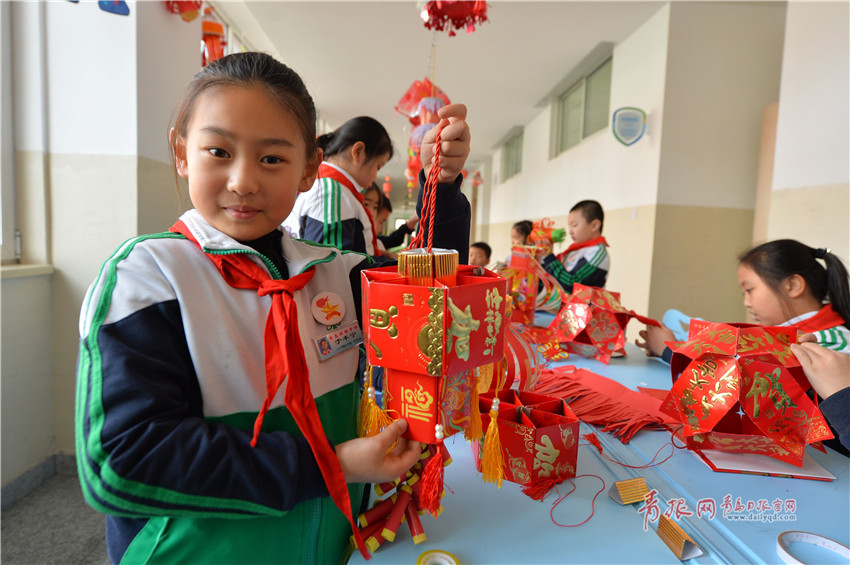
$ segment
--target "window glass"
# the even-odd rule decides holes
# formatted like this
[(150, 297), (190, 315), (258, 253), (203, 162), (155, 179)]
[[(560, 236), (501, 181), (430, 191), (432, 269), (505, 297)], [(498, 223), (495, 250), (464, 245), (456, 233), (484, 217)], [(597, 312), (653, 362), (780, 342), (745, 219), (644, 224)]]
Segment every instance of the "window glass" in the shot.
[(584, 111), (584, 138), (608, 126), (608, 121), (610, 98), (611, 72), (612, 66), (610, 58), (586, 78), (586, 101)]

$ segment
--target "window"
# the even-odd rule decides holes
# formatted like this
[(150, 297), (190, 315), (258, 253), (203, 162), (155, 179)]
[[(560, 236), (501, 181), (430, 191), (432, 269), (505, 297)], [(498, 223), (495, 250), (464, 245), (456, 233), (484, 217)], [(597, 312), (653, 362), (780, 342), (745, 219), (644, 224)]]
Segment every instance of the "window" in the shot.
[(502, 148), (501, 161), (501, 176), (503, 182), (516, 175), (521, 172), (523, 139), (523, 134), (521, 130), (520, 132), (509, 139), (505, 142)]
[(608, 124), (610, 101), (610, 94), (612, 59), (609, 58), (576, 83), (557, 99), (558, 126), (557, 145), (556, 155), (576, 145), (589, 136), (605, 128)]

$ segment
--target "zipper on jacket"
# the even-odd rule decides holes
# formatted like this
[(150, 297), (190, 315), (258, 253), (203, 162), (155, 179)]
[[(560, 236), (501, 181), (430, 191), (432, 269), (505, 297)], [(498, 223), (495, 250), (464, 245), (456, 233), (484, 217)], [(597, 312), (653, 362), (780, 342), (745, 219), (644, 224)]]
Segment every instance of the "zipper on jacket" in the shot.
[(254, 250), (214, 250), (206, 248), (202, 248), (204, 252), (209, 254), (216, 255), (247, 254), (251, 254), (255, 255), (261, 259), (271, 273), (273, 278), (278, 280), (282, 279), (281, 274), (272, 261), (262, 254)]
[(317, 563), (318, 557), (319, 534), (321, 530), (322, 506), (322, 498), (304, 501), (310, 505), (309, 511), (310, 517), (307, 524), (307, 531), (305, 547), (305, 563)]

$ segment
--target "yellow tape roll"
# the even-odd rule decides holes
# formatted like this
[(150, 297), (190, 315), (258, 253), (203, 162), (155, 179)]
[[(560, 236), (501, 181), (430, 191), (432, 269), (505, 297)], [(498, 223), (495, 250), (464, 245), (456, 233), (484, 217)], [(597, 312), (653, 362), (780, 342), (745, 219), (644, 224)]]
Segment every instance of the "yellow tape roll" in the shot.
[(417, 560), (416, 565), (460, 565), (460, 563), (456, 556), (450, 553), (440, 550), (429, 550), (420, 555)]

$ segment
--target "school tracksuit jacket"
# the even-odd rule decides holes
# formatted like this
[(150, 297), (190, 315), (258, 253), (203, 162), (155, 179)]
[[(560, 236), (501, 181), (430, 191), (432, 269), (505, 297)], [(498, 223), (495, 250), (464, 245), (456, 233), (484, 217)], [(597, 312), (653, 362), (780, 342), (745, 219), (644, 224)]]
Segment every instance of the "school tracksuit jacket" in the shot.
[(299, 195), (291, 213), (283, 223), (296, 237), (330, 245), (340, 249), (355, 251), (373, 256), (378, 255), (372, 221), (362, 202), (363, 188), (347, 173), (329, 162), (324, 162), (320, 165), (318, 177), (309, 191)]
[[(312, 451), (283, 403), (284, 385), (273, 399), (256, 447), (250, 447), (253, 425), (266, 394), (263, 336), (271, 298), (229, 286), (204, 251), (178, 233), (139, 236), (126, 242), (106, 261), (84, 300), (80, 322), (76, 425), (77, 465), (83, 491), (89, 504), (107, 515), (107, 545), (112, 562), (189, 563), (338, 563), (348, 557), (349, 523), (330, 499)], [(314, 340), (328, 331), (311, 316), (311, 299), (331, 290), (345, 301), (343, 324), (359, 320), (360, 270), (369, 266), (369, 258), (279, 235), (285, 266), (277, 270), (267, 257), (212, 228), (194, 209), (180, 217), (207, 253), (244, 253), (276, 278), (283, 269), (293, 276), (314, 265), (316, 275), (294, 297), (311, 386), (328, 441), (333, 444), (355, 438), (358, 395), (356, 346), (320, 363)], [(465, 256), (468, 247), (469, 205), (456, 183), (439, 187), (434, 246), (456, 248)], [(347, 485), (353, 506), (361, 501), (362, 485)]]
[(558, 255), (550, 254), (543, 258), (542, 265), (546, 271), (554, 277), (568, 293), (572, 292), (575, 283), (602, 288), (604, 289), (610, 267), (610, 261), (605, 242), (600, 244), (580, 248)]

